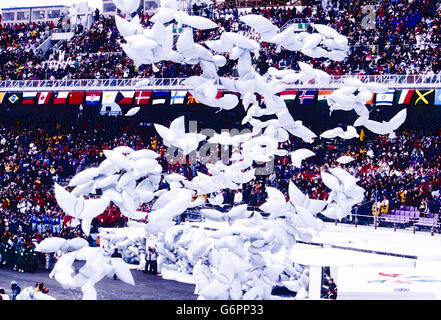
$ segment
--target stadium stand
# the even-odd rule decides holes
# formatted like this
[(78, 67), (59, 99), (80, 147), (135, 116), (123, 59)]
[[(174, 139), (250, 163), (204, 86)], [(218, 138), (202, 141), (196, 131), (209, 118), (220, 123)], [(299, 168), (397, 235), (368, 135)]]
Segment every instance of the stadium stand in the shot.
[[(191, 180), (197, 171), (208, 172), (201, 162), (170, 165), (165, 158), (166, 149), (152, 128), (153, 121), (170, 122), (175, 115), (184, 114), (216, 129), (228, 128), (241, 111), (216, 113), (189, 101), (188, 92), (183, 90), (185, 99), (176, 106), (171, 100), (165, 105), (147, 107), (131, 120), (100, 113), (106, 89), (120, 94), (134, 87), (130, 80), (151, 77), (156, 80), (188, 77), (200, 73), (199, 68), (163, 62), (155, 73), (152, 66), (136, 67), (120, 48), (121, 40), (112, 17), (100, 15), (90, 28), (78, 27), (70, 41), (63, 41), (45, 52), (31, 48), (45, 34), (61, 28), (57, 23), (38, 23), (0, 26), (0, 103), (2, 112), (0, 124), (0, 234), (2, 243), (27, 244), (55, 235), (70, 237), (81, 234), (81, 230), (65, 217), (54, 200), (53, 182), (65, 183), (74, 174), (103, 160), (103, 150), (126, 144), (134, 149), (149, 148), (159, 152), (164, 171), (182, 173)], [(336, 140), (317, 139), (310, 147), (317, 155), (304, 161), (302, 171), (292, 166), (287, 157), (276, 157), (274, 172), (256, 183), (243, 185), (243, 202), (256, 209), (266, 199), (265, 186), (275, 186), (286, 194), (290, 179), (312, 198), (325, 199), (329, 192), (319, 178), (320, 171), (336, 164), (336, 158), (348, 154), (357, 160), (343, 167), (360, 179), (359, 185), (366, 189), (365, 202), (354, 208), (354, 213), (372, 223), (371, 206), (385, 197), (390, 201), (389, 212), (380, 215), (380, 222), (386, 225), (414, 226), (439, 230), (440, 205), (441, 157), (439, 150), (441, 139), (441, 115), (433, 107), (441, 104), (438, 74), (441, 70), (439, 49), (441, 17), (431, 1), (416, 0), (412, 2), (394, 1), (361, 1), (357, 3), (330, 1), (324, 9), (314, 1), (303, 2), (303, 9), (279, 7), (254, 7), (249, 11), (269, 17), (280, 29), (294, 23), (307, 32), (313, 22), (329, 24), (350, 38), (351, 54), (343, 63), (330, 63), (315, 59), (307, 59), (311, 64), (335, 76), (350, 74), (369, 76), (404, 76), (403, 84), (411, 87), (393, 92), (390, 110), (382, 112), (393, 115), (398, 108), (408, 107), (410, 118), (393, 143), (387, 137), (373, 136), (366, 132), (349, 144)], [(239, 31), (251, 38), (258, 37), (237, 19), (243, 10), (226, 4), (211, 10), (197, 10), (202, 15), (210, 16), (220, 27), (214, 32), (195, 32), (195, 38), (199, 40), (215, 39), (223, 31)], [(311, 123), (311, 115), (316, 119), (314, 130), (319, 134), (331, 125), (337, 125), (354, 116), (336, 112), (331, 120), (327, 106), (319, 105), (317, 89), (307, 113), (297, 91), (295, 100), (289, 103), (291, 110), (306, 123)], [(286, 52), (266, 44), (254, 64), (262, 75), (271, 67), (297, 69), (296, 63), (301, 57), (299, 53)], [(112, 205), (93, 222), (95, 226), (123, 226), (126, 222), (116, 206)], [(85, 97), (92, 87), (89, 82), (78, 81), (78, 87), (54, 80), (110, 80), (98, 83), (100, 99), (98, 105), (89, 105)], [(365, 16), (355, 8), (362, 5), (374, 5), (377, 30), (366, 30), (357, 27)], [(55, 104), (53, 99), (60, 92), (74, 90), (84, 93), (79, 102)], [(236, 73), (233, 62), (228, 61), (218, 74), (234, 77)], [(283, 147), (293, 150), (305, 146), (301, 140), (293, 137)], [(134, 90), (130, 102), (120, 107), (124, 113), (136, 104)], [(224, 196), (227, 207), (233, 203), (234, 192), (226, 190)], [(400, 105), (399, 98), (404, 92), (411, 91), (411, 99)], [(34, 92), (33, 103), (24, 104), (24, 93)], [(112, 86), (112, 80), (128, 80), (126, 87)], [(41, 104), (38, 99), (49, 91), (53, 97)], [(420, 96), (425, 94), (429, 102), (424, 105), (416, 104)], [(143, 23), (149, 25), (149, 14), (140, 12)], [(374, 119), (378, 108), (374, 100), (370, 108)], [(430, 90), (412, 90), (427, 82)], [(429, 209), (424, 213), (419, 209), (424, 200)], [(168, 188), (166, 181), (161, 181), (161, 188)], [(14, 82), (9, 80), (34, 80), (25, 82)], [(61, 229), (55, 228), (59, 218)]]
[[(369, 1), (362, 1), (356, 5), (352, 3), (339, 6), (337, 1), (329, 1), (325, 9), (316, 4), (299, 7), (254, 7), (250, 9), (234, 9), (222, 8), (206, 11), (202, 10), (201, 14), (210, 16), (220, 27), (215, 31), (195, 32), (195, 39), (200, 40), (216, 39), (222, 31), (238, 31), (252, 38), (258, 37), (252, 31), (239, 21), (238, 17), (245, 12), (260, 14), (270, 18), (273, 23), (282, 28), (292, 24), (299, 24), (301, 30), (308, 30), (311, 23), (326, 23), (348, 36), (352, 52), (344, 63), (334, 62), (330, 63), (321, 59), (306, 58), (312, 65), (334, 75), (353, 74), (374, 75), (389, 74), (408, 75), (425, 73), (432, 78), (441, 70), (439, 59), (440, 28), (441, 22), (440, 16), (432, 1), (417, 0), (410, 3), (397, 1), (383, 1), (375, 4), (376, 29), (372, 29), (360, 27), (365, 15), (356, 8), (371, 5)], [(164, 63), (155, 74), (150, 67), (136, 68), (125, 55), (118, 43), (121, 39), (117, 32), (113, 17), (101, 15), (88, 30), (82, 26), (73, 39), (65, 42), (53, 51), (26, 53), (15, 69), (5, 70), (1, 75), (2, 79), (60, 79), (72, 77), (79, 79), (93, 79), (147, 77), (154, 76), (158, 78), (182, 77), (194, 74), (199, 74), (200, 70), (191, 70), (187, 67)], [(300, 53), (294, 53), (283, 50), (279, 51), (272, 45), (264, 45), (255, 64), (260, 73), (264, 74), (270, 66), (298, 69), (296, 62), (302, 57)], [(35, 24), (29, 25), (24, 24), (19, 28), (30, 29), (30, 38), (18, 32), (3, 32), (0, 39), (4, 43), (11, 43), (6, 47), (17, 48), (23, 53), (26, 49), (16, 43), (35, 41)], [(222, 76), (235, 76), (235, 70), (230, 62), (219, 71)], [(140, 12), (143, 23), (149, 25), (150, 14)], [(7, 64), (14, 61), (10, 56), (3, 54), (1, 61)], [(54, 29), (52, 22), (49, 26), (43, 24), (38, 28)], [(29, 69), (24, 72), (19, 71), (24, 68)], [(40, 72), (49, 68), (49, 72)]]

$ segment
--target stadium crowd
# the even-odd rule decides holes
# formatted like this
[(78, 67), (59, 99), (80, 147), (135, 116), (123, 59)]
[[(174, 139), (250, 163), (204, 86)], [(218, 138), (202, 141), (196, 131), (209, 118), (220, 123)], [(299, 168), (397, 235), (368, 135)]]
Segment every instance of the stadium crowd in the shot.
[[(160, 163), (166, 173), (183, 173), (190, 181), (199, 172), (208, 173), (207, 169), (199, 160), (197, 164), (170, 164), (166, 158), (166, 148), (151, 127), (135, 127), (121, 118), (103, 116), (93, 123), (81, 118), (68, 123), (55, 123), (50, 120), (41, 125), (25, 121), (0, 120), (0, 267), (13, 268), (18, 271), (32, 271), (39, 266), (48, 266), (48, 257), (34, 252), (35, 244), (47, 237), (60, 236), (67, 238), (77, 236), (86, 237), (74, 220), (65, 216), (55, 201), (53, 190), (54, 182), (65, 185), (71, 176), (90, 166), (95, 166), (104, 159), (103, 150), (125, 145), (134, 149), (149, 148), (160, 153)], [(337, 164), (336, 159), (342, 155), (351, 155), (356, 160), (342, 166), (360, 179), (359, 185), (366, 189), (365, 201), (389, 199), (391, 208), (404, 204), (417, 207), (425, 200), (431, 212), (440, 213), (441, 156), (438, 151), (441, 144), (441, 126), (435, 125), (424, 130), (406, 129), (397, 133), (397, 140), (391, 141), (380, 135), (370, 139), (352, 140), (350, 146), (337, 141), (318, 139), (311, 145), (306, 146), (298, 139), (293, 137), (281, 146), (291, 151), (301, 147), (312, 148), (316, 155), (304, 161), (301, 169), (292, 166), (288, 157), (276, 157), (274, 172), (242, 187), (239, 191), (223, 190), (226, 205), (233, 205), (235, 192), (242, 192), (242, 201), (254, 209), (266, 200), (265, 186), (277, 186), (288, 198), (288, 184), (291, 179), (312, 198), (326, 199), (329, 191), (320, 179), (320, 171)], [(329, 24), (349, 37), (352, 51), (347, 60), (342, 63), (308, 59), (315, 66), (335, 75), (350, 73), (378, 74), (387, 73), (397, 74), (434, 73), (441, 71), (439, 63), (441, 51), (431, 44), (439, 42), (441, 21), (439, 11), (435, 11), (430, 0), (416, 0), (411, 2), (393, 1), (371, 2), (375, 7), (377, 29), (361, 29), (360, 24), (366, 16), (356, 8), (371, 4), (368, 0), (341, 6), (330, 0), (326, 8), (306, 6), (304, 10), (253, 8), (252, 13), (262, 14), (281, 27), (292, 19), (306, 19), (306, 21)], [(200, 72), (199, 68), (170, 63), (159, 64), (156, 73), (151, 66), (138, 67), (122, 52), (118, 43), (121, 39), (113, 19), (100, 16), (89, 29), (79, 28), (73, 38), (46, 52), (34, 52), (29, 49), (44, 33), (61, 25), (41, 24), (8, 25), (0, 27), (0, 79), (134, 78), (155, 76), (168, 78), (185, 77)], [(222, 31), (239, 31), (256, 40), (258, 36), (240, 22), (238, 9), (217, 9), (211, 18), (220, 26), (216, 31), (195, 31), (196, 41), (215, 39)], [(269, 44), (263, 44), (260, 56), (253, 61), (259, 72), (264, 73), (271, 66), (297, 68), (296, 62), (301, 58), (301, 54), (280, 50)], [(115, 205), (111, 203), (104, 213), (94, 219), (92, 233), (99, 227), (124, 226), (126, 219)], [(236, 76), (235, 61), (229, 61), (219, 72), (221, 76)], [(141, 14), (141, 21), (146, 26), (150, 24), (149, 15)], [(167, 182), (162, 178), (159, 188), (168, 188)], [(149, 204), (139, 209), (148, 212)], [(88, 241), (94, 246), (94, 238), (88, 237)], [(201, 11), (207, 15), (211, 12)]]
[[(14, 267), (18, 270), (26, 270), (22, 267), (21, 252), (26, 253), (26, 259), (34, 259), (33, 247), (44, 238), (52, 236), (72, 237), (79, 236), (86, 238), (81, 229), (70, 217), (66, 217), (55, 201), (53, 190), (54, 181), (66, 185), (70, 176), (88, 167), (97, 165), (104, 159), (102, 150), (126, 145), (136, 149), (147, 148), (157, 151), (160, 155), (159, 161), (166, 173), (181, 173), (191, 180), (198, 172), (209, 173), (200, 159), (194, 164), (181, 163), (171, 164), (166, 160), (166, 148), (151, 127), (131, 127), (130, 123), (120, 118), (105, 116), (93, 123), (81, 118), (77, 123), (53, 123), (42, 128), (30, 123), (4, 121), (0, 123), (0, 206), (0, 225), (2, 266)], [(310, 146), (293, 137), (281, 147), (293, 150), (302, 147), (312, 148), (316, 156), (304, 160), (302, 168), (295, 168), (287, 157), (276, 157), (274, 172), (267, 176), (262, 176), (254, 182), (244, 184), (240, 191), (223, 190), (226, 207), (233, 204), (235, 192), (242, 192), (242, 202), (255, 209), (266, 200), (265, 186), (275, 186), (288, 196), (288, 181), (293, 181), (312, 198), (326, 199), (329, 191), (320, 178), (320, 171), (337, 164), (336, 159), (342, 155), (349, 155), (357, 159), (343, 167), (360, 179), (359, 185), (366, 189), (365, 201), (387, 198), (391, 203), (390, 208), (401, 205), (418, 206), (424, 200), (428, 202), (431, 212), (440, 213), (440, 200), (439, 193), (441, 177), (441, 156), (438, 151), (441, 143), (440, 126), (433, 129), (419, 130), (402, 130), (394, 142), (379, 135), (373, 139), (354, 139), (349, 146), (340, 142), (318, 139)], [(127, 222), (115, 205), (111, 203), (104, 213), (94, 219), (92, 233), (96, 232), (98, 227), (122, 227)], [(169, 188), (167, 182), (162, 178), (160, 188)], [(148, 212), (150, 205), (143, 205), (140, 210)], [(39, 265), (47, 265), (42, 255)], [(89, 236), (88, 240), (93, 246), (93, 239)]]
[[(419, 207), (423, 201), (427, 202), (430, 213), (440, 213), (441, 200), (439, 194), (441, 173), (439, 147), (441, 142), (439, 126), (424, 130), (420, 129), (405, 129), (393, 140), (388, 139), (384, 136), (377, 136), (374, 140), (367, 142), (352, 140), (350, 145), (340, 146), (336, 143), (326, 143), (322, 140), (315, 142), (312, 149), (317, 154), (313, 158), (305, 160), (305, 168), (300, 169), (287, 166), (289, 159), (285, 158), (278, 158), (281, 163), (276, 166), (276, 178), (283, 183), (278, 186), (287, 192), (287, 183), (291, 178), (303, 190), (307, 190), (311, 197), (321, 199), (327, 199), (327, 189), (323, 184), (320, 178), (320, 170), (326, 170), (326, 166), (341, 166), (360, 179), (358, 184), (366, 190), (365, 201), (381, 201), (385, 197), (390, 203), (389, 210), (404, 205), (414, 207)], [(336, 159), (344, 154), (357, 159), (345, 165), (339, 165)], [(370, 214), (365, 211), (359, 214)], [(296, 146), (295, 142), (289, 145)]]
[[(403, 1), (392, 0), (378, 1), (337, 2), (329, 0), (325, 9), (316, 3), (304, 6), (302, 10), (294, 8), (252, 8), (249, 12), (267, 17), (280, 28), (291, 22), (323, 23), (332, 26), (348, 38), (351, 49), (348, 58), (342, 62), (330, 62), (324, 59), (311, 59), (298, 52), (292, 52), (276, 48), (274, 44), (264, 43), (258, 58), (254, 57), (254, 63), (259, 73), (264, 74), (269, 67), (298, 69), (297, 60), (308, 61), (316, 67), (335, 75), (348, 74), (363, 74), (367, 75), (386, 74), (410, 75), (425, 73), (431, 81), (441, 69), (440, 61), (441, 53), (439, 48), (441, 19), (440, 12), (432, 1), (427, 0)], [(98, 14), (98, 19), (88, 28), (76, 28), (76, 33), (74, 37), (45, 52), (28, 50), (30, 45), (45, 31), (62, 27), (61, 19), (58, 24), (25, 24), (17, 26), (5, 25), (0, 30), (0, 44), (4, 44), (0, 50), (0, 79), (89, 79), (155, 77), (169, 78), (184, 77), (195, 74), (200, 74), (200, 68), (166, 62), (157, 65), (158, 70), (154, 70), (151, 65), (135, 66), (122, 50), (118, 42), (123, 40), (116, 27), (113, 17), (107, 18)], [(220, 26), (216, 30), (195, 31), (195, 41), (201, 42), (217, 38), (223, 31), (236, 31), (256, 40), (260, 37), (238, 19), (244, 12), (237, 9), (214, 9), (212, 10), (200, 10), (200, 14), (208, 16)], [(237, 71), (234, 61), (228, 60), (226, 65), (219, 70), (220, 76), (237, 76)], [(143, 26), (151, 26), (150, 14), (139, 11)], [(373, 20), (375, 20), (375, 28), (371, 28)], [(312, 31), (311, 25), (304, 31)]]
[(36, 52), (30, 48), (41, 38), (55, 27), (52, 22), (24, 23), (14, 25), (10, 24), (0, 25), (0, 80), (7, 79), (30, 79), (34, 77), (40, 79), (43, 75), (39, 73), (44, 57), (42, 51)]

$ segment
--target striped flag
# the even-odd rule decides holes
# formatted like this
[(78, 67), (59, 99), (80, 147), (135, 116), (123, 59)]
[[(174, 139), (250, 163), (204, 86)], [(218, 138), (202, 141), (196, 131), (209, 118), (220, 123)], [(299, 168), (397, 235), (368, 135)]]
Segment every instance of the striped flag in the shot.
[(331, 93), (332, 94), (334, 91), (332, 90), (319, 90), (318, 93), (318, 97), (317, 102), (320, 103), (327, 103), (327, 99)]
[(101, 92), (96, 91), (94, 92), (88, 92), (86, 93), (85, 104), (90, 106), (91, 105), (98, 105), (100, 104), (101, 96)]
[(394, 97), (395, 90), (388, 90), (386, 93), (376, 94), (376, 106), (391, 106), (393, 105)]
[(309, 90), (302, 90), (299, 94), (299, 103), (302, 104), (311, 104), (314, 102), (315, 92), (317, 91)]
[(37, 99), (39, 105), (45, 104), (49, 104), (50, 99), (52, 96), (52, 92), (39, 92)]
[(395, 103), (399, 105), (406, 104), (411, 104), (413, 93), (414, 95), (415, 90), (413, 89), (405, 89), (407, 90), (402, 90), (398, 92), (397, 97), (397, 103)]
[(150, 91), (137, 91), (135, 94), (135, 105), (145, 105), (149, 104), (152, 92)]
[(296, 90), (285, 90), (280, 92), (280, 96), (286, 103), (290, 103), (294, 102), (295, 99), (297, 95), (298, 91)]
[(154, 91), (151, 99), (152, 101), (152, 105), (165, 104), (169, 101), (170, 97), (170, 92), (168, 91)]
[(78, 91), (74, 91), (69, 93), (69, 104), (72, 105), (78, 105), (82, 104), (84, 96), (84, 92)]
[(186, 91), (182, 91), (183, 90), (179, 91), (172, 91), (171, 94), (171, 99), (170, 104), (184, 104), (185, 99), (186, 95)]
[(53, 104), (66, 104), (69, 96), (69, 92), (65, 91), (61, 92), (58, 92), (54, 95)]
[(24, 92), (23, 95), (22, 104), (35, 104), (35, 101), (38, 93), (36, 92)]
[(134, 95), (135, 95), (135, 91), (120, 91), (118, 95), (117, 94), (115, 102), (119, 104), (132, 104)]

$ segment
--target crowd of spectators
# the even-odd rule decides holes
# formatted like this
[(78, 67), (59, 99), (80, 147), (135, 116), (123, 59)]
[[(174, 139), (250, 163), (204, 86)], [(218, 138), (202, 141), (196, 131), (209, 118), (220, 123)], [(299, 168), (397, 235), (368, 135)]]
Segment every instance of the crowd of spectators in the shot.
[[(104, 159), (103, 150), (125, 145), (136, 149), (147, 148), (157, 151), (160, 155), (159, 161), (165, 173), (181, 173), (190, 180), (200, 172), (208, 174), (208, 169), (199, 159), (196, 164), (167, 162), (166, 148), (150, 126), (135, 126), (123, 118), (104, 116), (93, 121), (80, 118), (72, 122), (58, 123), (48, 120), (44, 125), (23, 121), (1, 121), (0, 126), (0, 232), (3, 247), (8, 245), (15, 250), (19, 247), (26, 250), (46, 237), (55, 236), (69, 237), (80, 236), (86, 238), (77, 222), (70, 217), (65, 216), (57, 204), (53, 192), (54, 181), (65, 186), (71, 176), (90, 166), (96, 166)], [(403, 129), (393, 142), (382, 136), (363, 140), (355, 139), (349, 144), (321, 139), (317, 139), (312, 145), (306, 145), (299, 139), (293, 137), (279, 147), (293, 150), (303, 147), (310, 148), (316, 155), (303, 161), (300, 169), (292, 165), (288, 156), (276, 157), (273, 172), (267, 176), (261, 176), (255, 181), (243, 185), (241, 190), (223, 190), (226, 208), (233, 204), (235, 193), (242, 192), (242, 201), (255, 210), (266, 200), (266, 186), (275, 186), (288, 197), (288, 184), (290, 179), (311, 198), (327, 199), (329, 190), (320, 179), (320, 171), (338, 165), (336, 158), (348, 154), (356, 159), (352, 162), (342, 166), (359, 179), (358, 184), (366, 190), (365, 202), (385, 197), (391, 202), (391, 207), (402, 205), (419, 206), (422, 200), (427, 201), (431, 213), (440, 213), (441, 156), (438, 151), (441, 143), (441, 126), (435, 124), (432, 128), (418, 129)], [(97, 232), (99, 227), (124, 227), (127, 220), (112, 202), (107, 209), (92, 222), (92, 231)], [(167, 181), (162, 177), (159, 189), (169, 188)], [(150, 203), (138, 208), (148, 214)], [(210, 195), (197, 195), (206, 197)]]
[[(1, 253), (4, 259), (8, 258), (13, 260), (2, 260), (1, 264), (20, 269), (14, 262), (16, 249), (20, 247), (27, 248), (49, 236), (61, 236), (67, 238), (75, 236), (85, 237), (78, 224), (71, 217), (65, 216), (57, 204), (53, 191), (54, 182), (65, 185), (68, 178), (89, 166), (97, 164), (103, 160), (103, 149), (113, 148), (119, 145), (130, 145), (137, 149), (146, 147), (153, 141), (153, 137), (144, 142), (139, 135), (117, 135), (116, 118), (110, 118), (107, 123), (106, 130), (102, 130), (103, 123), (96, 123), (90, 127), (87, 122), (80, 123), (77, 128), (59, 123), (51, 123), (59, 129), (38, 128), (30, 123), (2, 121), (0, 125), (0, 156), (1, 160), (0, 169), (0, 241), (3, 250), (7, 250), (10, 254)], [(92, 224), (95, 231), (99, 227), (107, 227), (124, 226), (126, 221), (116, 206), (112, 203), (102, 214), (95, 218)]]
[[(103, 150), (126, 144), (134, 149), (149, 148), (161, 154), (159, 161), (166, 173), (176, 172), (185, 175), (190, 181), (199, 172), (208, 173), (208, 169), (199, 161), (195, 164), (170, 164), (166, 158), (166, 149), (151, 127), (135, 127), (124, 119), (104, 116), (94, 122), (81, 118), (64, 123), (56, 123), (51, 120), (38, 124), (31, 121), (0, 120), (0, 247), (2, 258), (0, 265), (26, 271), (20, 257), (26, 252), (26, 265), (48, 264), (34, 259), (33, 247), (45, 237), (56, 236), (66, 237), (85, 236), (75, 220), (65, 216), (55, 201), (53, 186), (55, 182), (65, 185), (71, 176), (87, 167), (97, 165), (104, 159)], [(290, 179), (312, 198), (327, 199), (329, 191), (320, 178), (320, 171), (339, 164), (335, 160), (342, 155), (351, 155), (356, 160), (343, 167), (360, 179), (358, 184), (366, 190), (365, 201), (388, 199), (392, 207), (402, 205), (418, 207), (423, 201), (427, 202), (430, 212), (440, 213), (441, 156), (438, 150), (441, 143), (441, 126), (436, 124), (423, 130), (411, 129), (401, 130), (393, 141), (381, 136), (362, 141), (355, 139), (349, 144), (319, 139), (307, 146), (294, 137), (280, 147), (291, 151), (303, 147), (310, 148), (316, 155), (305, 160), (301, 169), (293, 167), (288, 157), (276, 157), (274, 171), (268, 176), (261, 176), (255, 182), (244, 184), (239, 191), (223, 190), (225, 205), (233, 205), (235, 193), (242, 192), (242, 201), (254, 209), (266, 200), (265, 186), (275, 186), (288, 197), (288, 184)], [(438, 60), (440, 50), (430, 44), (439, 42), (440, 12), (435, 12), (430, 1), (416, 0), (411, 2), (395, 1), (370, 2), (364, 1), (340, 6), (334, 1), (330, 1), (326, 8), (307, 6), (302, 12), (294, 9), (254, 8), (250, 12), (269, 17), (279, 28), (292, 19), (329, 24), (349, 37), (352, 52), (347, 61), (341, 63), (310, 59), (312, 64), (334, 74), (363, 72), (367, 74), (397, 73), (404, 74), (441, 71)], [(44, 33), (56, 27), (49, 23), (0, 26), (0, 79), (122, 78), (145, 77), (185, 77), (200, 72), (200, 68), (164, 62), (155, 73), (151, 66), (138, 67), (122, 52), (118, 43), (121, 39), (112, 19), (101, 17), (88, 29), (78, 29), (73, 39), (63, 43), (54, 50), (36, 53), (29, 49)], [(195, 38), (199, 41), (213, 39), (224, 31), (237, 31), (257, 40), (259, 36), (237, 20), (240, 14), (237, 9), (218, 9), (213, 15), (208, 11), (200, 12), (211, 17), (220, 27), (215, 31), (195, 31)], [(253, 62), (261, 74), (271, 66), (296, 68), (296, 62), (302, 54), (279, 50), (264, 43), (259, 58)], [(123, 227), (127, 221), (116, 205), (110, 204), (108, 208), (92, 222), (92, 230), (96, 231), (98, 227)], [(360, 24), (365, 16), (356, 8), (371, 4), (375, 7), (377, 28), (372, 30), (360, 28)], [(237, 76), (234, 61), (228, 60), (227, 65), (219, 70), (221, 76)], [(141, 14), (141, 21), (146, 26), (150, 24), (149, 15)], [(167, 182), (162, 178), (159, 188), (168, 188)], [(148, 212), (150, 207), (147, 203), (138, 209)]]
[[(310, 26), (304, 31), (312, 31), (310, 23), (322, 23), (332, 26), (349, 39), (350, 53), (346, 61), (340, 62), (309, 58), (298, 52), (291, 52), (264, 42), (259, 57), (255, 57), (253, 62), (259, 72), (263, 75), (269, 67), (298, 69), (297, 60), (307, 61), (332, 75), (353, 74), (375, 75), (380, 74), (426, 74), (433, 78), (441, 69), (440, 61), (441, 53), (439, 49), (441, 18), (433, 2), (428, 0), (400, 1), (396, 0), (344, 2), (327, 0), (326, 8), (317, 3), (305, 6), (302, 10), (293, 7), (253, 8), (245, 12), (262, 15), (268, 18), (280, 28), (290, 22), (306, 22)], [(28, 49), (44, 32), (60, 27), (61, 21), (55, 26), (51, 23), (13, 25), (6, 25), (0, 28), (0, 74), (2, 79), (90, 79), (151, 77), (184, 77), (201, 73), (201, 68), (167, 62), (158, 63), (154, 69), (151, 65), (135, 66), (132, 60), (125, 55), (119, 43), (124, 40), (119, 34), (113, 17), (107, 17), (97, 14), (98, 19), (88, 28), (77, 28), (74, 37), (45, 52), (36, 52)], [(239, 17), (244, 11), (236, 9), (209, 9), (196, 11), (202, 15), (210, 17), (219, 27), (213, 30), (194, 30), (195, 41), (202, 43), (207, 40), (216, 39), (223, 31), (232, 31), (241, 33), (248, 37), (258, 40), (260, 36), (240, 21)], [(226, 65), (218, 71), (220, 76), (237, 76), (235, 61), (228, 60)], [(139, 12), (142, 24), (151, 27), (151, 14)]]
[[(365, 189), (365, 203), (380, 202), (385, 198), (390, 202), (389, 210), (403, 206), (420, 207), (422, 202), (427, 202), (430, 213), (440, 213), (441, 198), (439, 194), (441, 173), (439, 148), (441, 141), (441, 132), (439, 127), (435, 126), (430, 128), (421, 129), (403, 129), (394, 141), (382, 136), (378, 136), (371, 140), (364, 142), (352, 140), (350, 145), (341, 146), (335, 143), (325, 143), (321, 140), (314, 143), (311, 150), (315, 152), (316, 156), (305, 160), (305, 165), (301, 170), (288, 165), (289, 161), (287, 157), (279, 158), (273, 179), (277, 186), (287, 194), (288, 181), (292, 179), (302, 190), (306, 190), (312, 198), (326, 199), (329, 191), (320, 179), (320, 171), (332, 166), (341, 166), (361, 180), (357, 183)], [(352, 157), (356, 160), (345, 165), (339, 165), (336, 159), (344, 154)], [(370, 215), (370, 207), (366, 206), (358, 213)], [(297, 148), (301, 146), (291, 142), (287, 145)]]
[(30, 79), (34, 77), (41, 79), (44, 75), (39, 72), (41, 65), (44, 60), (44, 56), (42, 52), (35, 52), (35, 50), (31, 50), (32, 46), (47, 33), (51, 31), (56, 26), (51, 22), (42, 22), (36, 23), (30, 23), (10, 24), (0, 25), (0, 80), (7, 79)]

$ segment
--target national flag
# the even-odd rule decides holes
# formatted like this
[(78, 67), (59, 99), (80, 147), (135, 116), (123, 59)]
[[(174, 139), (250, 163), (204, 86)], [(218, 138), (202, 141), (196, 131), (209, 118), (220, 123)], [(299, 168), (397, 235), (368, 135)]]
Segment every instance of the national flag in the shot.
[(333, 90), (320, 90), (318, 91), (317, 102), (320, 103), (327, 103), (327, 99), (331, 93), (332, 94), (335, 91)]
[(185, 99), (186, 95), (186, 91), (185, 91), (179, 90), (181, 91), (172, 91), (171, 93), (171, 97), (170, 104), (184, 104)]
[(315, 92), (316, 91), (310, 90), (301, 90), (303, 91), (299, 92), (299, 103), (302, 104), (311, 104), (314, 102)]
[(58, 92), (54, 94), (53, 104), (66, 104), (69, 96), (69, 92), (65, 91), (61, 91), (63, 92)]
[(98, 91), (92, 91), (86, 93), (85, 104), (88, 105), (99, 105), (101, 99), (101, 95), (102, 93)]
[(431, 90), (415, 90), (416, 96), (417, 97), (414, 104), (415, 106), (420, 105), (427, 105), (434, 101), (434, 91), (433, 89)]
[(201, 103), (195, 98), (194, 98), (190, 92), (187, 92), (187, 105), (195, 103)]
[(45, 104), (49, 104), (51, 98), (53, 93), (51, 92), (39, 92), (37, 97), (37, 101), (39, 105)]
[(35, 101), (37, 96), (37, 92), (23, 92), (23, 95), (22, 104), (35, 104)]
[(3, 103), (5, 99), (4, 99), (6, 95), (6, 93), (4, 92), (0, 92), (0, 104), (2, 104)]
[[(116, 100), (119, 98), (116, 98), (120, 95), (119, 91), (104, 91), (102, 94), (102, 105), (108, 104), (112, 104), (116, 102), (120, 102)], [(122, 98), (122, 95), (121, 96)]]
[(15, 105), (20, 104), (20, 103), (22, 99), (22, 93), (8, 93), (6, 96), (6, 103), (9, 105)]
[(170, 100), (170, 92), (168, 91), (154, 91), (151, 98), (152, 102), (152, 105), (165, 104)]
[[(440, 89), (436, 89), (435, 94), (434, 105), (441, 105), (441, 91)], [(1, 104), (1, 100), (0, 102)]]
[(84, 92), (78, 91), (74, 91), (69, 93), (69, 100), (68, 100), (70, 105), (78, 105), (82, 104), (84, 96)]
[(117, 102), (119, 104), (132, 104), (134, 95), (135, 95), (135, 91), (120, 91), (116, 98), (117, 99), (113, 102)]
[(376, 96), (376, 106), (392, 106), (393, 104), (395, 90), (389, 90), (385, 93), (377, 93)]
[(280, 96), (285, 102), (289, 103), (294, 101), (297, 95), (298, 91), (296, 90), (285, 90), (280, 92)]
[(135, 94), (135, 105), (145, 105), (149, 104), (152, 92), (150, 91), (137, 91)]
[(395, 103), (399, 105), (406, 104), (411, 104), (412, 98), (415, 91), (414, 89), (408, 89), (399, 91), (398, 92), (396, 96), (397, 96), (397, 103)]

